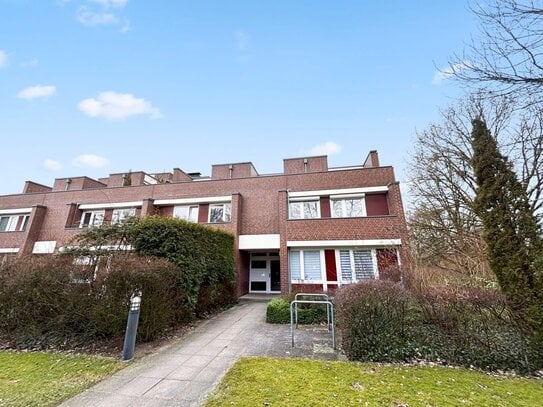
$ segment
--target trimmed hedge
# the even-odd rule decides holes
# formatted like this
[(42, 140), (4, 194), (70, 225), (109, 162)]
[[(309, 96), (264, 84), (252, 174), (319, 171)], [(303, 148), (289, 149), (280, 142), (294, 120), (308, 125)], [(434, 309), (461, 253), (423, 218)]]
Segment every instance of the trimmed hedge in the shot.
[(169, 218), (157, 216), (150, 216), (139, 219), (130, 226), (129, 239), (135, 250), (139, 254), (164, 258), (179, 266), (181, 272), (178, 283), (184, 288), (184, 306), (194, 312), (196, 316), (203, 316), (236, 301), (236, 277), (234, 267), (234, 237), (229, 233), (213, 229), (197, 224), (174, 218)]
[[(143, 291), (138, 338), (141, 342), (152, 340), (171, 327), (208, 314), (235, 302), (234, 239), (231, 234), (177, 219), (151, 216), (111, 225), (88, 229), (75, 238), (77, 248), (62, 256), (32, 257), (5, 263), (0, 267), (0, 340), (13, 346), (38, 347), (124, 335), (130, 295), (137, 289)], [(135, 250), (129, 253), (112, 252), (102, 248), (111, 244), (131, 244)], [(98, 259), (98, 273), (94, 265), (82, 265), (80, 260), (86, 258)]]
[[(266, 323), (283, 324), (290, 324), (290, 297), (284, 298), (275, 298), (268, 303), (266, 313)], [(326, 321), (327, 316), (326, 311), (326, 306), (317, 304), (298, 304), (298, 323), (303, 324), (318, 324)]]
[(343, 348), (350, 360), (386, 362), (407, 361), (421, 359), (493, 370), (502, 369), (523, 372), (533, 372), (543, 367), (543, 352), (515, 323), (504, 298), (499, 292), (476, 289), (466, 290), (428, 289), (423, 293), (413, 293), (396, 284), (385, 281), (369, 281), (339, 288), (336, 294), (339, 327)]
[(31, 257), (0, 266), (0, 336), (4, 345), (26, 348), (42, 348), (50, 346), (67, 346), (95, 339), (123, 336), (125, 330), (130, 296), (136, 287), (142, 291), (142, 305), (138, 335), (138, 341), (150, 341), (185, 318), (189, 311), (180, 307), (179, 298), (183, 296), (182, 288), (176, 284), (180, 271), (176, 266), (164, 260), (132, 255), (116, 255), (100, 259), (99, 277), (94, 281), (94, 266), (84, 266), (76, 265), (72, 256), (51, 257)]

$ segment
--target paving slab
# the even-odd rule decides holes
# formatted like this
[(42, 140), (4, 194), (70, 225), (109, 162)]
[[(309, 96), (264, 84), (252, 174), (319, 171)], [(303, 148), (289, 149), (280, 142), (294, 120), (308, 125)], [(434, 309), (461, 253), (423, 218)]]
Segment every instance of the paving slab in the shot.
[(245, 301), (201, 323), (188, 334), (156, 353), (129, 363), (127, 367), (82, 393), (64, 402), (61, 406), (70, 407), (96, 406), (101, 407), (145, 406), (152, 407), (175, 406), (199, 406), (204, 402), (205, 398), (216, 386), (235, 361), (244, 356), (299, 357), (304, 357), (328, 360), (344, 359), (341, 353), (332, 349), (331, 336), (326, 327), (319, 326), (301, 327), (295, 331), (295, 346), (291, 347), (291, 336), (290, 325), (265, 324), (266, 301)]

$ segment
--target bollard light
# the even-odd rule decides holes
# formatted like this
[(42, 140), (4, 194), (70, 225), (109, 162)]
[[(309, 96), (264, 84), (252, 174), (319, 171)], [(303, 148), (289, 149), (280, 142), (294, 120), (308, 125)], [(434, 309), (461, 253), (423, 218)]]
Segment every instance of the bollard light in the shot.
[(122, 356), (122, 360), (128, 361), (132, 359), (134, 354), (138, 323), (142, 298), (141, 299), (142, 294), (140, 290), (135, 290), (130, 298), (130, 305), (127, 322), (127, 326), (126, 330), (124, 343)]
[(140, 291), (136, 291), (136, 292), (132, 294), (130, 301), (131, 305), (130, 306), (130, 311), (136, 311), (140, 309), (141, 303), (141, 293)]

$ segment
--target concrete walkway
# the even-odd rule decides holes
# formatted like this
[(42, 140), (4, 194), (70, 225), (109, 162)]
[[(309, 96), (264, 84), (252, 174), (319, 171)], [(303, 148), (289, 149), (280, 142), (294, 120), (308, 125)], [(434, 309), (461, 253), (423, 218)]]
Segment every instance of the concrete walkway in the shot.
[(199, 406), (237, 359), (243, 356), (304, 357), (334, 360), (341, 358), (340, 354), (331, 348), (331, 337), (325, 328), (315, 327), (296, 331), (296, 346), (291, 348), (290, 325), (271, 325), (265, 323), (266, 302), (244, 302), (202, 323), (190, 333), (158, 353), (139, 359), (114, 375), (61, 405), (66, 407), (97, 406)]

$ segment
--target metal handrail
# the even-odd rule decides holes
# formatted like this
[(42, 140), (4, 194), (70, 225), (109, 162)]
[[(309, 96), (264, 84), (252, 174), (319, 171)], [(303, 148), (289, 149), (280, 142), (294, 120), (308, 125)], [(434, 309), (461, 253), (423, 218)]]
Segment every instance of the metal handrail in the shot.
[[(294, 299), (290, 304), (291, 328), (291, 343), (293, 348), (294, 346), (294, 309), (299, 303), (316, 304), (325, 304), (327, 307), (327, 311), (330, 310), (328, 313), (329, 318), (331, 317), (328, 322), (328, 330), (331, 331), (332, 335), (333, 349), (336, 349), (335, 331), (334, 316), (334, 312), (333, 304), (328, 300), (300, 300)], [(297, 326), (297, 313), (296, 315), (296, 328)]]

